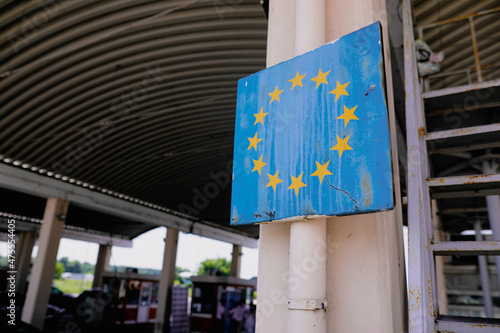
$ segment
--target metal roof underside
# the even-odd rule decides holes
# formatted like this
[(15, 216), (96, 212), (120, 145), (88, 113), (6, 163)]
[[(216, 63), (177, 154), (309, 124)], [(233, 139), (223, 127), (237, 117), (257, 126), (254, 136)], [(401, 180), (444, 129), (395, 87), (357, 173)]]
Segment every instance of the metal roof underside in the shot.
[[(479, 1), (465, 0), (412, 0), (415, 31), (415, 38), (418, 38), (419, 27), (449, 20), (454, 22), (423, 30), (423, 38), (434, 52), (444, 50), (445, 58), (441, 65), (441, 71), (430, 80), (430, 91), (423, 93), (425, 108), (427, 132), (431, 134), (445, 130), (462, 131), (466, 132), (481, 126), (497, 126), (500, 122), (500, 64), (498, 56), (500, 52), (500, 2), (496, 0), (483, 0)], [(428, 147), (431, 177), (472, 176), (482, 174), (482, 163), (500, 159), (500, 135), (494, 131), (455, 138), (438, 139), (428, 143)], [(498, 184), (484, 184), (480, 185), (465, 185), (433, 188), (432, 195), (437, 201), (443, 230), (452, 233), (459, 233), (464, 230), (473, 228), (472, 221), (481, 220), (485, 229), (490, 229), (485, 195), (499, 194)], [(484, 83), (478, 83), (470, 25), (468, 17), (472, 17), (476, 35), (480, 65)], [(477, 16), (477, 13), (493, 11), (489, 15)], [(466, 77), (470, 73), (470, 82)]]
[[(258, 238), (258, 226), (229, 227), (231, 186), (226, 180), (231, 170), (237, 80), (265, 67), (267, 21), (259, 0), (221, 2), (209, 0), (177, 1), (135, 1), (56, 0), (40, 2), (30, 1), (2, 1), (0, 7), (0, 151), (3, 162), (96, 191), (167, 212), (178, 213), (191, 219)], [(152, 227), (146, 225), (141, 228), (133, 221), (119, 220), (77, 207), (70, 207), (67, 223), (107, 232), (122, 233), (132, 238)], [(0, 190), (3, 200), (0, 212), (15, 206), (16, 195)], [(37, 198), (25, 197), (23, 207), (37, 206)], [(44, 211), (30, 207), (27, 216), (38, 218)], [(128, 232), (118, 225), (135, 226)], [(209, 194), (200, 198), (199, 192)]]

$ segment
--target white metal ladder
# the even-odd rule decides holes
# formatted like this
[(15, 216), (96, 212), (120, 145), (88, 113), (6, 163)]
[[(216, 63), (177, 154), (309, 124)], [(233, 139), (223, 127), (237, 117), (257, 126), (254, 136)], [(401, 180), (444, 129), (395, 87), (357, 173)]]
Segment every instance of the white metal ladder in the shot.
[[(410, 0), (403, 0), (403, 14), (405, 79), (408, 163), (408, 204), (409, 250), (408, 256), (409, 274), (409, 331), (413, 333), (422, 332), (500, 332), (500, 321), (496, 319), (449, 316), (440, 315), (439, 310), (438, 294), (435, 270), (435, 255), (500, 255), (500, 242), (484, 241), (443, 241), (435, 242), (431, 208), (431, 189), (436, 188), (449, 188), (460, 185), (474, 186), (481, 184), (500, 184), (500, 174), (430, 178), (427, 144), (436, 140), (457, 138), (465, 136), (496, 131), (500, 131), (500, 124), (487, 125), (469, 128), (465, 131), (447, 130), (427, 133), (424, 108), (424, 100), (435, 96), (459, 92), (460, 88), (422, 93), (419, 86), (417, 66), (413, 44), (414, 36)], [(477, 84), (476, 89), (490, 85), (500, 85), (500, 81), (496, 82), (486, 82)], [(470, 88), (463, 87), (463, 92)]]

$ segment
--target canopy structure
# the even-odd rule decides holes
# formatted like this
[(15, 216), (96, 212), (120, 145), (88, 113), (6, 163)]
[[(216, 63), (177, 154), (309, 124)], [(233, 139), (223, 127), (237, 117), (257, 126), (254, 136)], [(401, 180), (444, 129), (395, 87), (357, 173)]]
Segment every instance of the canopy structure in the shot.
[[(265, 12), (258, 1), (221, 2), (200, 0), (186, 1), (55, 1), (40, 2), (3, 1), (0, 7), (0, 153), (3, 163), (49, 178), (155, 210), (251, 237), (258, 237), (258, 227), (229, 228), (236, 81), (265, 67), (267, 24)], [(67, 224), (134, 237), (152, 227), (148, 225), (138, 226), (137, 221), (115, 218), (93, 211), (91, 207), (79, 208), (77, 203), (69, 208)], [(2, 188), (2, 212), (13, 213), (20, 201), (30, 218), (41, 218), (40, 200), (32, 196), (19, 197)]]

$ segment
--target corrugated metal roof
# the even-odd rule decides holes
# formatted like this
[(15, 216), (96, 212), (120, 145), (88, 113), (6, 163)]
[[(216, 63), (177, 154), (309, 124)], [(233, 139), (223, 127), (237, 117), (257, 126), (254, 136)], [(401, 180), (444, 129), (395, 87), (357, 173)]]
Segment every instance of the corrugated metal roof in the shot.
[[(472, 82), (477, 80), (474, 54), (469, 19), (462, 19), (449, 24), (445, 24), (424, 30), (423, 38), (429, 45), (434, 52), (444, 50), (445, 58), (441, 66), (441, 73), (450, 73), (470, 69)], [(474, 15), (480, 12), (500, 8), (500, 1), (496, 0), (412, 0), (414, 23), (417, 28), (435, 23)], [(473, 17), (475, 31), (477, 39), (479, 57), (485, 81), (500, 78), (500, 61), (498, 57), (500, 50), (500, 12), (497, 12), (487, 15)], [(468, 84), (466, 72), (462, 72), (442, 78), (431, 79), (432, 89), (437, 89)]]
[[(3, 161), (88, 188), (159, 209), (167, 209), (187, 214), (194, 218), (228, 228), (230, 205), (230, 185), (215, 187), (217, 175), (231, 170), (234, 123), (236, 83), (238, 79), (265, 67), (267, 20), (259, 1), (137, 1), (56, 0), (42, 2), (3, 1), (0, 6), (0, 151)], [(247, 227), (236, 231), (258, 237), (258, 227)], [(202, 200), (197, 191), (208, 193)]]

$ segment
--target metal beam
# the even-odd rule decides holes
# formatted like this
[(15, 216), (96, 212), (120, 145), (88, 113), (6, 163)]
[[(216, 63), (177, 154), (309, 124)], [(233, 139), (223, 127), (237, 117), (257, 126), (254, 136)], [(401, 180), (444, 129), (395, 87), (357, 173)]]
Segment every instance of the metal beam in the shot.
[[(109, 245), (113, 246), (131, 248), (133, 244), (132, 240), (127, 239), (84, 232), (67, 229), (65, 228), (63, 231), (62, 239), (63, 238), (78, 240), (96, 243), (103, 245)], [(34, 232), (38, 233), (42, 224), (40, 223), (34, 223), (16, 219), (16, 232)], [(8, 218), (0, 217), (0, 222), (6, 222), (0, 225), (0, 232), (4, 232), (8, 229), (2, 227), (7, 225)]]
[(169, 227), (182, 231), (221, 241), (253, 248), (258, 247), (258, 240), (253, 238), (204, 224), (191, 221), (187, 219), (140, 205), (132, 202), (117, 198), (75, 185), (19, 168), (0, 164), (0, 186), (9, 189), (41, 197), (55, 197), (67, 200), (76, 205), (96, 211), (140, 222), (151, 225)]
[(442, 89), (432, 91), (423, 93), (423, 98), (428, 99), (441, 96), (457, 94), (459, 93), (487, 88), (499, 86), (500, 84), (500, 79), (496, 79), (498, 80), (493, 80), (485, 82), (477, 83), (474, 84), (461, 86)]
[(451, 316), (439, 316), (437, 320), (436, 329), (441, 332), (469, 333), (472, 332), (497, 333), (500, 328), (500, 319), (480, 318), (461, 317)]
[(469, 127), (458, 129), (447, 130), (431, 132), (426, 134), (426, 140), (430, 141), (434, 140), (451, 138), (464, 137), (462, 136), (481, 134), (487, 133), (496, 132), (500, 131), (500, 124), (495, 124), (485, 125), (481, 126)]
[(450, 186), (458, 185), (475, 184), (496, 183), (500, 182), (500, 174), (495, 174), (491, 175), (481, 175), (459, 176), (450, 177), (430, 178), (427, 180), (429, 187)]
[(435, 255), (470, 255), (474, 256), (481, 255), (500, 255), (500, 242), (486, 241), (454, 241), (448, 242), (436, 242), (432, 247)]

